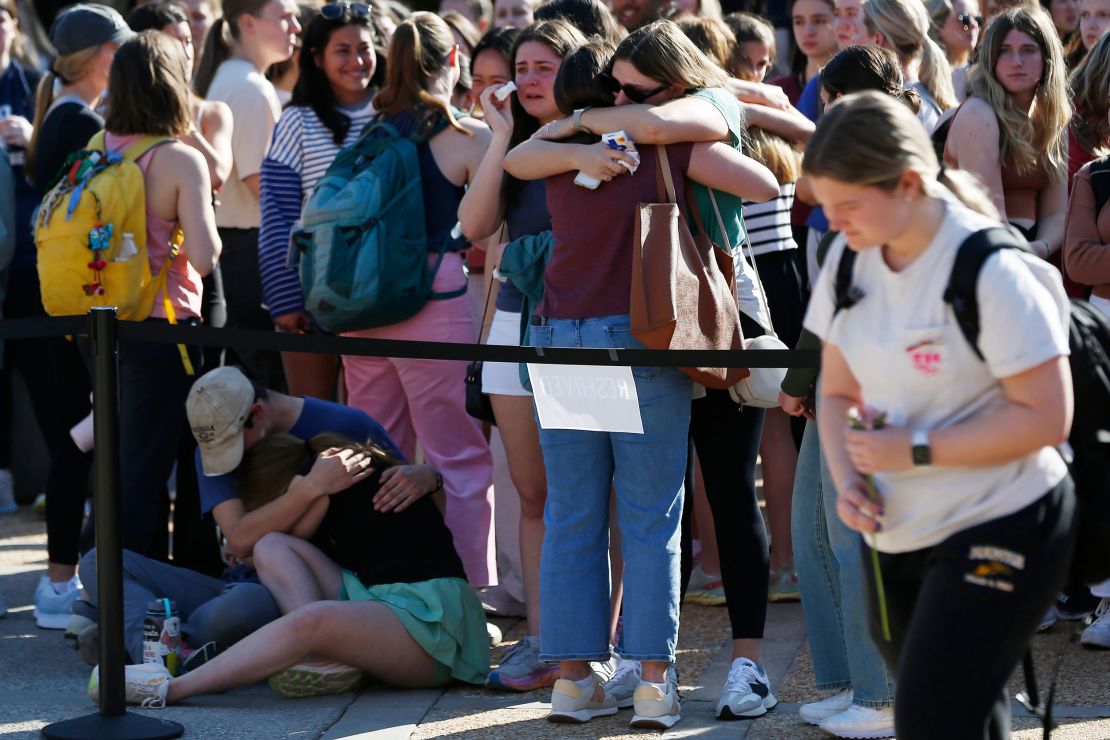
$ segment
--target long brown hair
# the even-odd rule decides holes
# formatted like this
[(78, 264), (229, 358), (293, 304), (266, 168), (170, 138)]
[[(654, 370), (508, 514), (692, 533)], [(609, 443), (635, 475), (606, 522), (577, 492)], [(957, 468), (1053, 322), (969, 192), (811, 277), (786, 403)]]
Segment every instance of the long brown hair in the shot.
[(447, 104), (430, 93), (428, 89), (433, 81), (449, 63), (449, 57), (456, 45), (450, 27), (437, 15), (427, 12), (416, 12), (399, 24), (389, 45), (386, 82), (373, 101), (375, 110), (385, 115), (395, 115), (417, 108), (426, 108), (445, 116), (452, 127), (464, 133), (470, 134), (455, 118)]
[(693, 43), (676, 24), (667, 19), (653, 22), (634, 31), (620, 43), (612, 60), (626, 60), (640, 73), (662, 84), (680, 86), (689, 91), (702, 88), (723, 87), (728, 86), (728, 75)]
[[(986, 101), (995, 112), (1000, 129), (1000, 161), (1011, 161), (1020, 174), (1042, 168), (1054, 182), (1066, 177), (1067, 167), (1066, 133), (1071, 114), (1071, 106), (1068, 98), (1061, 44), (1050, 16), (1038, 5), (1014, 7), (996, 16), (987, 28), (977, 63), (973, 66), (969, 75), (969, 87), (973, 95)], [(1032, 112), (1028, 113), (1016, 106), (1011, 95), (997, 79), (995, 68), (1004, 38), (1013, 30), (1021, 31), (1033, 39), (1042, 53), (1043, 69)]]
[(160, 31), (146, 30), (124, 43), (117, 51), (110, 69), (105, 129), (116, 135), (132, 135), (137, 134), (179, 137), (188, 134), (192, 124), (190, 98), (186, 72), (186, 60), (180, 43)]
[(1070, 89), (1075, 110), (1072, 123), (1082, 143), (1097, 156), (1104, 156), (1110, 143), (1110, 122), (1108, 118), (1108, 93), (1110, 89), (1110, 34), (1103, 34), (1071, 76)]
[(369, 455), (374, 467), (382, 470), (402, 463), (370, 440), (363, 443), (356, 442), (342, 435), (331, 433), (319, 434), (306, 441), (285, 433), (265, 435), (245, 452), (236, 477), (236, 489), (247, 511), (256, 509), (277, 498), (284, 493), (295, 476), (302, 473), (307, 465), (319, 454), (331, 448), (342, 448)]
[(196, 71), (194, 85), (197, 92), (202, 98), (206, 98), (210, 86), (220, 65), (232, 56), (235, 44), (240, 36), (239, 19), (244, 15), (258, 16), (272, 0), (222, 0), (223, 14), (211, 27), (205, 40), (200, 64)]

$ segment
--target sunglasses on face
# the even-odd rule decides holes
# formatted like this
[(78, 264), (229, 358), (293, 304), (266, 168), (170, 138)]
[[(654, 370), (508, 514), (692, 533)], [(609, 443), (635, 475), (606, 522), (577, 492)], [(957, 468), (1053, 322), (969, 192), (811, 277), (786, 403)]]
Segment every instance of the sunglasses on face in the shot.
[(981, 27), (983, 22), (983, 17), (980, 15), (973, 16), (965, 13), (956, 15), (957, 20), (965, 30), (969, 30), (971, 26), (972, 22)]
[(371, 9), (370, 4), (359, 2), (340, 2), (323, 5), (320, 9), (320, 13), (326, 20), (336, 20), (342, 18), (344, 14), (348, 14), (352, 17), (357, 18), (364, 18), (369, 16)]
[(664, 91), (669, 86), (665, 84), (651, 90), (646, 90), (630, 85), (623, 84), (610, 74), (605, 72), (598, 74), (598, 79), (607, 91), (611, 92), (614, 96), (619, 92), (623, 92), (627, 98), (635, 103), (644, 103), (652, 97)]

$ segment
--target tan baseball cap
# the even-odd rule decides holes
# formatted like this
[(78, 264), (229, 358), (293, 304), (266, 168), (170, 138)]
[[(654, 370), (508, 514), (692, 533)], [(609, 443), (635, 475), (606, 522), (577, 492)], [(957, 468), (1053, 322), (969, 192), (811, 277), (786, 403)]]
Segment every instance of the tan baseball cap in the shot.
[(251, 383), (239, 369), (232, 367), (220, 367), (205, 374), (195, 382), (190, 391), (186, 403), (186, 409), (191, 429), (200, 449), (203, 471), (206, 476), (219, 476), (234, 471), (242, 460), (244, 449), (243, 429), (255, 400), (254, 388)]

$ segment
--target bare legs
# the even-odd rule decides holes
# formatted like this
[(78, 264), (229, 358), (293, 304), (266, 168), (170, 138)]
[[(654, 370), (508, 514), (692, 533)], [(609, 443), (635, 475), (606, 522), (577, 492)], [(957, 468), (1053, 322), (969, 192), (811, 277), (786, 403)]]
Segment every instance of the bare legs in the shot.
[(340, 568), (313, 545), (299, 538), (280, 533), (272, 533), (261, 538), (255, 546), (253, 553), (254, 564), (260, 580), (270, 591), (281, 612), (286, 615), (305, 605), (324, 600), (334, 600), (338, 598), (342, 580)]
[(235, 687), (256, 682), (298, 662), (310, 654), (357, 667), (386, 683), (403, 688), (416, 688), (432, 685), (439, 665), (411, 636), (389, 608), (378, 602), (319, 601), (304, 606), (261, 628), (195, 670), (169, 682), (167, 703), (175, 703), (196, 695), (222, 692)]

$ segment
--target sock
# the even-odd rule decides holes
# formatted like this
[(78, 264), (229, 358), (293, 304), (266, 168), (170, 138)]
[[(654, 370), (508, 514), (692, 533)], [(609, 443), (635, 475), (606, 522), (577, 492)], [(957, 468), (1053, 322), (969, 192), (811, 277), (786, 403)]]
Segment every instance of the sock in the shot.
[(642, 680), (640, 685), (646, 685), (654, 687), (664, 694), (666, 694), (670, 688), (668, 683), (658, 683)]
[(65, 580), (67, 581), (57, 582), (51, 581), (50, 584), (54, 591), (56, 595), (61, 595), (65, 593), (68, 589), (70, 584), (70, 580)]

